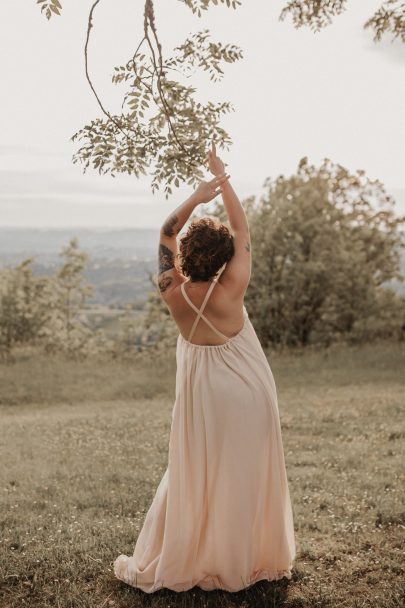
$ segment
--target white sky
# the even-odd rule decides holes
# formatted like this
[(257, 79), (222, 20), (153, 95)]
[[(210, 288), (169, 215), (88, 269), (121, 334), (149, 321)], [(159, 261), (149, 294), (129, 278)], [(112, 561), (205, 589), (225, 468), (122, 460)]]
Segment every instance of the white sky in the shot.
[[(260, 193), (266, 177), (293, 174), (302, 155), (317, 165), (325, 156), (351, 170), (364, 169), (370, 177), (380, 179), (397, 201), (397, 211), (405, 214), (405, 116), (405, 45), (398, 42), (373, 43), (371, 32), (361, 27), (382, 0), (349, 0), (349, 10), (320, 33), (294, 28), (290, 20), (279, 22), (278, 17), (285, 1), (247, 0), (236, 10), (214, 6), (200, 19), (178, 0), (154, 0), (158, 33), (167, 55), (191, 33), (206, 28), (210, 28), (212, 39), (241, 46), (245, 57), (234, 64), (226, 64), (223, 82), (213, 83), (205, 73), (196, 73), (190, 84), (197, 87), (200, 100), (231, 101), (236, 111), (223, 117), (222, 124), (234, 142), (229, 151), (218, 151), (229, 165), (232, 182), (240, 198)], [(190, 186), (182, 186), (166, 201), (162, 192), (152, 195), (149, 176), (140, 180), (126, 175), (100, 176), (92, 170), (83, 175), (81, 167), (70, 162), (77, 145), (69, 141), (72, 134), (101, 114), (84, 76), (83, 51), (90, 0), (63, 0), (63, 15), (46, 22), (34, 0), (0, 0), (0, 54), (2, 81), (0, 125), (0, 225), (44, 227), (96, 226), (159, 227), (169, 212), (192, 193)], [(114, 112), (118, 109), (122, 94), (111, 82), (113, 67), (126, 62), (142, 37), (144, 0), (103, 0), (96, 10), (89, 65), (102, 98)]]

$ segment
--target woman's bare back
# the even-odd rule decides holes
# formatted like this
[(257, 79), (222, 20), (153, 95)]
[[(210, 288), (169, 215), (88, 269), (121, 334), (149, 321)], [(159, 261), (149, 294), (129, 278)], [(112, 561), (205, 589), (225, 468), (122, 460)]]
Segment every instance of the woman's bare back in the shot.
[[(193, 283), (187, 279), (177, 287), (171, 299), (170, 311), (183, 337), (187, 340), (197, 315), (196, 310), (192, 308), (186, 298), (188, 297), (191, 302), (196, 308), (200, 309), (213, 281), (215, 282), (204, 308), (203, 314), (224, 337), (219, 336), (208, 324), (201, 319), (197, 324), (192, 336), (192, 343), (203, 345), (217, 345), (226, 342), (225, 337), (231, 338), (240, 331), (244, 324), (243, 303), (243, 298), (232, 299), (227, 290), (218, 279)], [(185, 291), (185, 297), (181, 291)]]

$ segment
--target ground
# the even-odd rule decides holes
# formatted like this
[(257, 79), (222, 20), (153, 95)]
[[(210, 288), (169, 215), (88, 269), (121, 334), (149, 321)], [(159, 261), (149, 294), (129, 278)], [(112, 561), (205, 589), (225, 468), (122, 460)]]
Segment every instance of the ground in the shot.
[(380, 343), (363, 347), (338, 347), (325, 351), (294, 354), (267, 353), (277, 385), (287, 471), (294, 514), (297, 555), (292, 579), (269, 583), (264, 581), (236, 594), (219, 591), (205, 592), (197, 588), (180, 594), (165, 590), (147, 595), (113, 578), (112, 562), (119, 553), (131, 554), (145, 515), (167, 463), (167, 453), (174, 394), (174, 353), (151, 365), (132, 361), (68, 362), (58, 357), (27, 356), (0, 366), (1, 466), (0, 606), (4, 608), (57, 606), (78, 608), (195, 607), (283, 607), (287, 608), (356, 607), (400, 608), (405, 600), (403, 558), (405, 524), (403, 486), (403, 449), (405, 434), (405, 345)]

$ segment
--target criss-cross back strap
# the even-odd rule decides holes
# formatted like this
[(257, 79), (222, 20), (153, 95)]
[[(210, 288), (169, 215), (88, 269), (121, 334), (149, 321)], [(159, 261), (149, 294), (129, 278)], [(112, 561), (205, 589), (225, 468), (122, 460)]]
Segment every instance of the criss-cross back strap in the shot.
[(205, 307), (209, 297), (217, 281), (213, 280), (210, 286), (207, 291), (200, 309), (197, 308), (190, 299), (185, 291), (184, 282), (181, 285), (181, 290), (185, 299), (194, 310), (198, 313), (195, 319), (192, 327), (189, 334), (188, 340), (190, 341), (199, 320), (201, 318), (209, 325), (214, 332), (221, 337), (227, 340), (230, 338), (221, 332), (203, 315), (203, 311)]

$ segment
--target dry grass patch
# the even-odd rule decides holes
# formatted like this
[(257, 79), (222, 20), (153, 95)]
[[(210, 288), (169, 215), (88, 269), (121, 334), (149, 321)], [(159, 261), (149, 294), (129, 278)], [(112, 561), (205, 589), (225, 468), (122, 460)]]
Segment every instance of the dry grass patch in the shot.
[[(398, 608), (403, 605), (403, 555), (405, 523), (403, 494), (404, 388), (402, 373), (405, 360), (405, 348), (384, 346), (338, 350), (327, 355), (318, 352), (302, 356), (268, 354), (277, 384), (289, 483), (294, 511), (298, 555), (292, 581), (262, 582), (236, 594), (221, 591), (205, 592), (197, 588), (181, 594), (165, 590), (149, 595), (125, 585), (113, 577), (112, 562), (119, 553), (130, 554), (157, 486), (165, 470), (174, 393), (173, 360), (165, 366), (131, 367), (131, 363), (70, 363), (60, 360), (24, 361), (0, 368), (2, 385), (1, 482), (0, 604), (2, 608), (41, 607), (109, 608), (164, 607), (281, 607)], [(19, 386), (19, 392), (12, 394), (14, 386)]]

